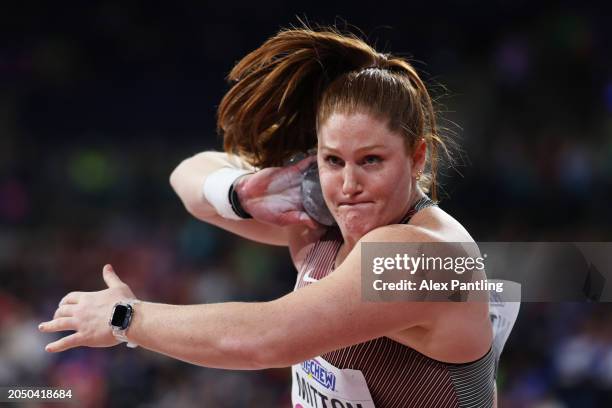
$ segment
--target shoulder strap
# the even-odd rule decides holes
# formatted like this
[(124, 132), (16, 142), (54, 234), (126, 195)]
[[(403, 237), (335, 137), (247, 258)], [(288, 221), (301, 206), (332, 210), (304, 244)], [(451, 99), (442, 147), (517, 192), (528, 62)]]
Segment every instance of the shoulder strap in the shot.
[(428, 197), (426, 196), (416, 201), (399, 223), (404, 224), (408, 223), (413, 216), (419, 211), (425, 208), (432, 206), (437, 206), (437, 203), (436, 203)]

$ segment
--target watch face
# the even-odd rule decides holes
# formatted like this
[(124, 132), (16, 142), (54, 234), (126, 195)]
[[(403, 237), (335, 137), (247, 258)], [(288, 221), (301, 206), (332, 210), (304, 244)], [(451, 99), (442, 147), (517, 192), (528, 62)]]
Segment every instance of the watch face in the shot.
[(122, 305), (120, 304), (115, 306), (114, 312), (112, 317), (111, 324), (112, 326), (119, 327), (124, 330), (126, 323), (126, 319), (128, 316), (131, 308), (127, 305)]

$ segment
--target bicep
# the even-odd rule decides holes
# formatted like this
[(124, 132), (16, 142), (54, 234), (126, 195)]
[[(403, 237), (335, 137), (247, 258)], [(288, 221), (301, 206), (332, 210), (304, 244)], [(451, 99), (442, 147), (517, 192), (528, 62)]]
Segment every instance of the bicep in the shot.
[(367, 302), (362, 300), (361, 275), (361, 255), (358, 243), (355, 248), (333, 273), (322, 279), (272, 302), (276, 310), (274, 324), (269, 334), (271, 343), (278, 351), (280, 365), (292, 364), (327, 352), (387, 335), (400, 330), (425, 324), (430, 321), (433, 315), (442, 313), (447, 305), (441, 302)]
[[(482, 322), (489, 322), (486, 313), (481, 313), (488, 305), (475, 302), (460, 303), (444, 301), (425, 302), (417, 293), (412, 301), (408, 292), (404, 301), (367, 301), (362, 298), (361, 242), (429, 242), (432, 237), (419, 235), (409, 236), (387, 236), (379, 232), (372, 235), (368, 234), (360, 240), (341, 265), (331, 274), (315, 283), (300, 289), (272, 302), (276, 311), (270, 339), (272, 346), (278, 350), (278, 359), (282, 364), (292, 364), (324, 353), (384, 336), (391, 336), (400, 331), (411, 328), (422, 327), (432, 334), (436, 333), (435, 328), (448, 322), (445, 317), (453, 316), (453, 320), (462, 323), (453, 325), (455, 330), (449, 338), (455, 339), (473, 331), (479, 331)], [(435, 350), (437, 354), (457, 358), (458, 351), (465, 355), (471, 350), (459, 350), (451, 343), (435, 343), (445, 350)]]
[[(360, 286), (332, 275), (288, 295), (278, 301), (279, 308), (288, 312), (280, 319), (274, 322), (279, 331), (277, 339), (283, 339), (275, 345), (283, 365), (292, 364), (335, 350), (370, 340), (425, 323), (428, 315), (441, 305), (422, 302), (362, 302)], [(281, 327), (285, 334), (280, 336)]]

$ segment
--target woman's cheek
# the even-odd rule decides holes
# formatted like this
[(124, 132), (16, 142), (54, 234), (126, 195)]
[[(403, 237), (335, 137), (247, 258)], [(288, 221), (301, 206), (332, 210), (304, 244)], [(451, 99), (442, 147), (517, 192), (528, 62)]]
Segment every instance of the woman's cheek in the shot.
[(319, 177), (324, 199), (328, 206), (329, 207), (331, 203), (334, 192), (339, 190), (338, 189), (342, 186), (338, 186), (334, 176), (327, 173), (321, 173)]
[(376, 181), (374, 185), (380, 190), (386, 193), (398, 193), (402, 187), (408, 187), (410, 183), (410, 179), (400, 166), (391, 168), (387, 168), (386, 171), (382, 171), (376, 174)]

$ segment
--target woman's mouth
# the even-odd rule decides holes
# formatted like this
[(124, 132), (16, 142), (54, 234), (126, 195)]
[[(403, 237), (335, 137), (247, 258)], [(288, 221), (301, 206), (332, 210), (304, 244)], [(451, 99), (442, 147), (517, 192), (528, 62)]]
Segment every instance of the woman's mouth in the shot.
[(358, 202), (342, 202), (338, 204), (339, 209), (340, 208), (355, 208), (367, 205), (373, 204), (373, 202), (369, 201), (360, 201)]

